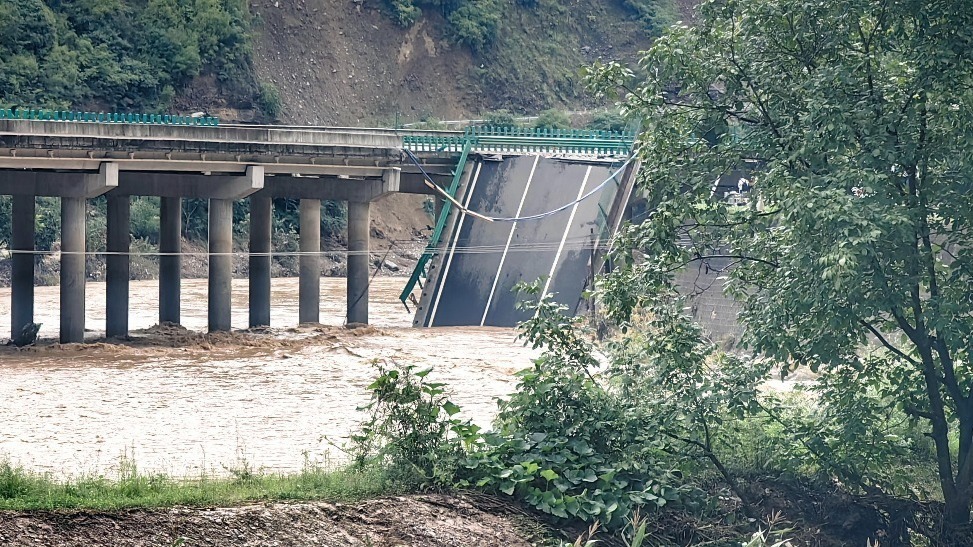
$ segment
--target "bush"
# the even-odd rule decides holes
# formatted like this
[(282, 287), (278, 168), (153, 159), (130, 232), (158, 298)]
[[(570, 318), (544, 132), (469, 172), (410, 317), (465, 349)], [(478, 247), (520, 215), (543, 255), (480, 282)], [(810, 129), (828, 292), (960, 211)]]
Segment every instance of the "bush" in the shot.
[(282, 98), (278, 89), (275, 85), (269, 82), (260, 82), (257, 98), (258, 106), (263, 113), (276, 120), (283, 111), (283, 105)]
[(628, 127), (628, 123), (624, 116), (618, 110), (607, 110), (595, 114), (588, 126), (589, 129), (605, 131), (609, 131), (620, 132), (625, 131)]
[(554, 130), (571, 129), (571, 120), (567, 113), (556, 109), (549, 109), (540, 113), (533, 125), (535, 129)]
[(444, 384), (429, 382), (426, 378), (432, 369), (418, 371), (410, 366), (389, 368), (377, 363), (378, 376), (368, 388), (372, 393), (370, 401), (363, 409), (371, 413), (370, 418), (361, 425), (359, 432), (351, 437), (353, 445), (352, 452), (357, 466), (365, 468), (377, 462), (389, 467), (389, 477), (406, 486), (451, 485), (454, 481), (456, 469), (461, 459), (463, 448), (457, 433), (476, 436), (477, 428), (452, 417), (460, 411), (444, 394)]
[(131, 203), (131, 229), (132, 237), (137, 240), (144, 240), (155, 245), (159, 244), (160, 217), (160, 198), (156, 197), (147, 197), (137, 196), (132, 198)]
[(421, 9), (414, 5), (411, 0), (391, 0), (392, 9), (396, 20), (398, 24), (404, 27), (409, 27), (416, 23), (422, 14)]
[(503, 109), (486, 113), (483, 117), (483, 125), (491, 127), (504, 128), (508, 128), (517, 127), (519, 124), (511, 112)]
[(449, 31), (457, 42), (468, 46), (475, 51), (482, 51), (493, 42), (503, 15), (502, 4), (496, 0), (476, 0), (463, 3), (448, 15)]

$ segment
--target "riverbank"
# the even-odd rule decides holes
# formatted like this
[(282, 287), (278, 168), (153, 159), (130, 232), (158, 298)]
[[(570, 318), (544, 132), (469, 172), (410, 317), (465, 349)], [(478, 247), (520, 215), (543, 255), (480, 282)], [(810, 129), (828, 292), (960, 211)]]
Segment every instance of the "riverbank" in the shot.
[(356, 502), (272, 502), (229, 507), (144, 509), (109, 511), (82, 510), (14, 512), (0, 510), (0, 544), (10, 547), (45, 545), (63, 546), (164, 547), (206, 545), (212, 547), (290, 545), (300, 546), (445, 547), (468, 546), (527, 547), (536, 544), (528, 519), (496, 502), (490, 504), (488, 498), (438, 495), (413, 495), (381, 498)]

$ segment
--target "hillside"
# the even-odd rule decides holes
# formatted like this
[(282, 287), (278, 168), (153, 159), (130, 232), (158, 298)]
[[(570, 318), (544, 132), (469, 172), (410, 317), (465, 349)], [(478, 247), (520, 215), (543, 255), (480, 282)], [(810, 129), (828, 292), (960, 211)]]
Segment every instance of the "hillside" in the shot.
[(290, 123), (357, 125), (393, 125), (427, 118), (448, 119), (464, 118), (501, 108), (531, 114), (550, 107), (577, 109), (587, 103), (577, 77), (579, 67), (600, 58), (630, 60), (650, 42), (646, 24), (621, 0), (542, 0), (527, 8), (528, 1), (507, 2), (492, 42), (478, 50), (456, 42), (441, 11), (426, 8), (421, 18), (408, 29), (397, 23), (385, 0), (298, 0), (294, 2), (256, 0), (251, 4), (255, 32), (254, 65), (258, 79), (278, 87), (282, 102), (281, 120)]

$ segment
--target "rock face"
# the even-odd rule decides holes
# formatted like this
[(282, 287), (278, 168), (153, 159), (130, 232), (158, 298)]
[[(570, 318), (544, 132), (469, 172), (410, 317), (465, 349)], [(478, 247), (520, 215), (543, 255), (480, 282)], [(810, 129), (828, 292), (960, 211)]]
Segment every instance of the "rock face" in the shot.
[(62, 511), (0, 512), (0, 544), (11, 547), (43, 545), (75, 546), (160, 547), (203, 545), (214, 547), (235, 546), (300, 546), (449, 547), (464, 545), (508, 547), (527, 547), (534, 544), (518, 527), (510, 516), (484, 511), (466, 498), (440, 495), (425, 495), (379, 499), (352, 504), (330, 503), (276, 503), (225, 508), (203, 508), (141, 509), (112, 512)]

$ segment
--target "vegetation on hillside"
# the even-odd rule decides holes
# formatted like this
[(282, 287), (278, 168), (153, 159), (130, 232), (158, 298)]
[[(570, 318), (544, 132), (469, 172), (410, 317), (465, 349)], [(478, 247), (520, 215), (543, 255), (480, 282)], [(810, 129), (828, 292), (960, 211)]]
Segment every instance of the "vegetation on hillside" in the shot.
[[(424, 9), (440, 11), (447, 23), (447, 32), (456, 42), (470, 47), (477, 51), (482, 51), (493, 46), (502, 27), (502, 23), (510, 8), (510, 3), (497, 0), (388, 0), (393, 15), (397, 22), (404, 26), (411, 26), (420, 20)], [(624, 0), (624, 4), (638, 20), (644, 24), (647, 32), (656, 35), (667, 25), (673, 21), (675, 11), (672, 3), (665, 0)], [(557, 0), (518, 0), (518, 5), (536, 12), (556, 8), (565, 10), (569, 9)]]
[(199, 75), (214, 75), (226, 95), (247, 99), (257, 92), (251, 66), (251, 30), (246, 0), (149, 0), (145, 2), (128, 2), (120, 0), (83, 0), (46, 2), (42, 0), (0, 0), (0, 107), (41, 107), (57, 109), (162, 110), (169, 108), (179, 91)]
[(554, 106), (577, 105), (588, 100), (578, 77), (579, 69), (599, 55), (617, 55), (619, 45), (633, 52), (649, 45), (667, 26), (679, 18), (675, 0), (601, 0), (580, 6), (559, 0), (518, 0), (514, 2), (495, 0), (387, 0), (390, 16), (406, 28), (424, 19), (443, 26), (443, 35), (453, 43), (473, 51), (475, 64), (469, 70), (477, 95), (497, 107), (532, 113)]

